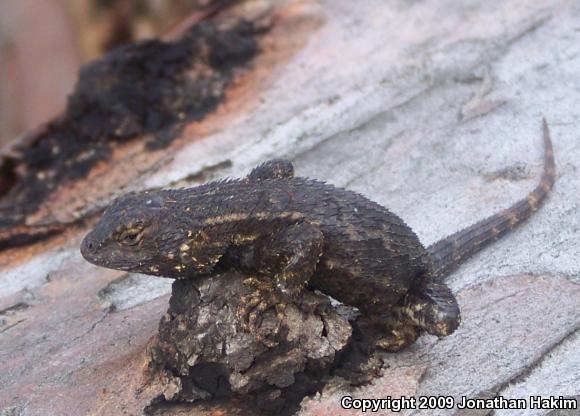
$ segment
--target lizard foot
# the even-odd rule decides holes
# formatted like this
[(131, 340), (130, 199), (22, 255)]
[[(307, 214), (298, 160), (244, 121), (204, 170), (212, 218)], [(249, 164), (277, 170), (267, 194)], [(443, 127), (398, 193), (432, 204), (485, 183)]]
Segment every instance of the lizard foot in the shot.
[(419, 328), (411, 325), (405, 325), (389, 330), (377, 340), (375, 345), (379, 348), (389, 352), (396, 352), (401, 350), (415, 342), (420, 334)]
[(409, 292), (406, 297), (403, 307), (399, 309), (406, 319), (410, 321), (430, 334), (442, 337), (452, 334), (458, 327), (461, 321), (460, 311), (457, 302), (450, 289), (441, 281), (431, 280), (424, 283), (418, 288)]
[(285, 317), (285, 313), (286, 303), (282, 301), (282, 297), (271, 282), (261, 280), (253, 277), (244, 280), (244, 284), (253, 288), (253, 292), (247, 295), (242, 296), (238, 308), (238, 315), (243, 319), (242, 329), (247, 332), (254, 334), (257, 340), (263, 343), (268, 347), (274, 347), (278, 344), (277, 337), (279, 335), (282, 323)]
[(357, 325), (361, 331), (367, 335), (371, 344), (380, 349), (390, 352), (397, 352), (414, 343), (418, 338), (421, 333), (421, 328), (412, 323), (407, 321), (405, 316), (396, 308), (394, 308), (386, 313), (367, 316), (362, 316), (357, 319)]

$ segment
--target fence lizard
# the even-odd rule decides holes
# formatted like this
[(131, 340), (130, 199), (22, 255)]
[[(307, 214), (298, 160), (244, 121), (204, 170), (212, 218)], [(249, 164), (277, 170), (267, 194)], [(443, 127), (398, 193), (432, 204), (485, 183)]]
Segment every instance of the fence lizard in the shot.
[(441, 278), (479, 250), (528, 218), (539, 206), (553, 186), (555, 175), (553, 152), (547, 124), (543, 121), (545, 152), (544, 172), (538, 186), (524, 198), (505, 210), (425, 248), (411, 229), (397, 216), (378, 204), (357, 193), (314, 180), (295, 176), (292, 163), (281, 160), (269, 161), (255, 168), (246, 178), (223, 180), (188, 189), (150, 191), (128, 194), (117, 199), (105, 212), (101, 220), (82, 242), (81, 251), (87, 261), (104, 267), (177, 279), (186, 279), (233, 267), (260, 277), (246, 279), (256, 289), (252, 294), (244, 297), (240, 311), (248, 330), (256, 329), (261, 312), (273, 307), (282, 315), (285, 303), (294, 298), (308, 285), (349, 305), (355, 306), (376, 325), (384, 335), (376, 344), (389, 351), (395, 351), (413, 343), (422, 330), (437, 336), (448, 336), (460, 325), (460, 311), (455, 298)]

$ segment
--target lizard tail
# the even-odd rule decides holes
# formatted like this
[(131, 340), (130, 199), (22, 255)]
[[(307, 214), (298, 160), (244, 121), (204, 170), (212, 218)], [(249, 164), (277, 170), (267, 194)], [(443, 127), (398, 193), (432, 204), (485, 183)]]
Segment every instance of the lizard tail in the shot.
[(441, 240), (426, 248), (433, 262), (434, 277), (444, 277), (460, 266), (464, 261), (526, 220), (537, 210), (552, 188), (555, 181), (555, 166), (552, 143), (546, 120), (543, 118), (544, 170), (539, 183), (533, 191), (528, 194), (525, 198), (518, 201), (510, 207), (479, 222)]

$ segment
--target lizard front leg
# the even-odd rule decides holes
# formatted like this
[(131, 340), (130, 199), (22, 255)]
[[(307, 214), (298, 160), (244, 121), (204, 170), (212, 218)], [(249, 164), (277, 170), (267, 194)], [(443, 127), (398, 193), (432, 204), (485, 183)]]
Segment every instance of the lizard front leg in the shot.
[(323, 234), (318, 226), (302, 221), (291, 225), (284, 229), (257, 242), (255, 249), (255, 262), (257, 270), (261, 273), (272, 276), (277, 289), (281, 294), (291, 297), (298, 296), (316, 270), (319, 259), (322, 254)]
[(291, 225), (273, 234), (258, 240), (254, 247), (254, 262), (256, 270), (269, 278), (254, 278), (246, 279), (245, 283), (256, 289), (249, 295), (242, 297), (240, 307), (240, 314), (246, 322), (245, 329), (257, 334), (261, 322), (261, 314), (270, 309), (275, 310), (278, 324), (271, 335), (277, 335), (284, 317), (284, 311), (287, 303), (298, 298), (310, 278), (314, 273), (322, 252), (323, 235), (321, 231), (316, 225), (306, 222), (300, 222)]

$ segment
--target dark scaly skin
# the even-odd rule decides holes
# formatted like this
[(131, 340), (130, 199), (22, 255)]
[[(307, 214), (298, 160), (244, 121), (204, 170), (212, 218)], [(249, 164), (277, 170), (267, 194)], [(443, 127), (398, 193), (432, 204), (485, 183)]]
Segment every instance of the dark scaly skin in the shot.
[(100, 266), (178, 279), (191, 278), (221, 269), (234, 267), (269, 279), (254, 277), (246, 281), (256, 290), (242, 301), (246, 306), (240, 312), (248, 321), (248, 330), (254, 330), (260, 313), (272, 307), (282, 314), (286, 302), (297, 296), (307, 284), (347, 304), (358, 307), (374, 326), (378, 326), (384, 335), (376, 344), (389, 351), (396, 351), (413, 342), (423, 330), (438, 336), (450, 335), (460, 324), (460, 315), (456, 300), (433, 267), (430, 253), (424, 248), (413, 231), (397, 216), (359, 194), (314, 180), (293, 177), (292, 163), (284, 161), (270, 161), (254, 169), (247, 178), (210, 183), (196, 188), (148, 192), (127, 195), (118, 199), (108, 208), (100, 222), (84, 239), (80, 250), (87, 260)]
[(100, 266), (166, 277), (183, 279), (211, 273), (218, 268), (233, 267), (271, 277), (273, 288), (264, 287), (263, 280), (249, 279), (256, 288), (255, 295), (246, 300), (248, 307), (243, 312), (251, 320), (259, 312), (299, 295), (303, 287), (307, 284), (347, 304), (356, 306), (369, 316), (385, 317), (385, 332), (398, 328), (382, 346), (394, 350), (414, 341), (418, 334), (417, 325), (405, 321), (402, 308), (406, 295), (430, 273), (430, 263), (426, 251), (415, 234), (403, 221), (383, 207), (356, 193), (313, 180), (294, 177), (290, 162), (275, 161), (259, 166), (245, 179), (215, 182), (191, 189), (167, 190), (127, 195), (116, 200), (105, 212), (100, 222), (82, 243), (81, 252), (86, 259)]
[(552, 144), (548, 127), (545, 118), (543, 122), (544, 160), (544, 170), (539, 183), (533, 191), (528, 194), (525, 198), (518, 201), (508, 208), (433, 244), (427, 249), (433, 261), (435, 276), (444, 277), (456, 269), (470, 257), (501, 237), (509, 231), (514, 229), (531, 216), (540, 206), (546, 198), (555, 183), (555, 165)]

